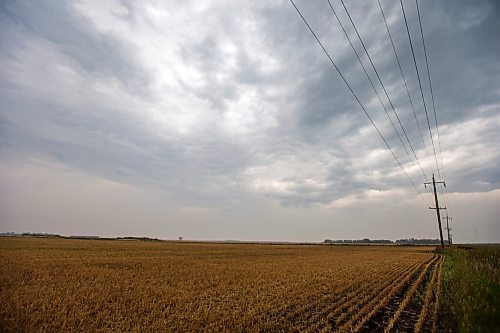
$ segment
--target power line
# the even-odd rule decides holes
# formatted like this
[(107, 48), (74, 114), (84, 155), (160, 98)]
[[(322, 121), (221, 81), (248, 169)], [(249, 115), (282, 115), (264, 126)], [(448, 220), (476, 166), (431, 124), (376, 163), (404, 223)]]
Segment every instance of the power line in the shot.
[(330, 0), (328, 2), (332, 11), (344, 33), (361, 66), (377, 97), (390, 122), (400, 141), (402, 145), (411, 162), (412, 158), (403, 141), (403, 140), (394, 123), (376, 88), (367, 71), (347, 32), (344, 27), (332, 5)]
[[(416, 160), (421, 171), (424, 176), (425, 180), (428, 180), (422, 168), (419, 160), (412, 145), (404, 128), (402, 124), (395, 108), (392, 102), (377, 70), (367, 49), (365, 45), (347, 8), (343, 0), (341, 2), (355, 31), (368, 58), (380, 83), (387, 98), (396, 117), (400, 126)], [(330, 0), (327, 1), (330, 3)]]
[(409, 41), (416, 72), (420, 90), (427, 121), (429, 131), (433, 148), (435, 159), (437, 169), (440, 179), (441, 177), (440, 170), (437, 158), (437, 156), (434, 142), (431, 128), (427, 110), (420, 77), (417, 64), (413, 46), (406, 16), (404, 8), (403, 1), (401, 0), (400, 1), (406, 28)]
[(387, 147), (410, 182), (415, 189), (419, 196), (423, 200), (420, 192), (406, 171), (401, 163), (376, 125), (368, 113), (356, 94), (340, 70), (333, 60), (328, 52), (325, 48), (316, 34), (298, 8), (295, 4), (293, 0), (290, 0), (295, 9), (322, 49), (335, 69), (338, 73), (361, 108)]
[[(414, 107), (406, 80), (403, 72), (401, 63), (398, 55), (396, 49), (393, 38), (388, 25), (380, 0), (377, 0), (384, 23), (391, 43), (394, 54), (398, 64), (399, 69), (407, 94), (408, 99), (410, 103), (411, 107), (420, 136), (423, 146), (427, 161), (430, 159), (428, 154), (427, 149), (421, 128), (419, 124), (418, 118)], [(432, 194), (431, 189), (426, 187), (430, 194)]]
[[(424, 35), (423, 32), (422, 24), (419, 7), (417, 0), (415, 0), (418, 17), (421, 35), (424, 53), (427, 72), (428, 76), (430, 92), (431, 92), (431, 97), (434, 116), (436, 125), (436, 129), (438, 140), (438, 145), (440, 154), (441, 162), (441, 166), (443, 178), (443, 181), (446, 181), (444, 164), (442, 150), (440, 140), (439, 128), (435, 106), (434, 96), (433, 92), (432, 83), (429, 67)], [(447, 198), (448, 194), (445, 186), (445, 191), (446, 195), (444, 196), (446, 205), (449, 198)]]
[(433, 90), (432, 86), (432, 82), (429, 68), (425, 42), (422, 25), (418, 2), (419, 1), (415, 0), (417, 11), (422, 41), (424, 53), (426, 66), (429, 82), (429, 84), (434, 115), (438, 140), (438, 146), (440, 151), (441, 161), (441, 166), (443, 174), (443, 180), (445, 181), (444, 165), (443, 160), (441, 147), (440, 140), (439, 129), (436, 112), (435, 105)]
[(377, 0), (386, 28), (393, 50), (395, 57), (397, 61), (400, 72), (407, 94), (415, 119), (419, 132), (424, 149), (427, 159), (429, 158), (427, 153), (426, 146), (416, 113), (407, 84), (402, 68), (399, 57), (397, 53), (393, 39), (382, 7), (380, 1), (381, 0)]

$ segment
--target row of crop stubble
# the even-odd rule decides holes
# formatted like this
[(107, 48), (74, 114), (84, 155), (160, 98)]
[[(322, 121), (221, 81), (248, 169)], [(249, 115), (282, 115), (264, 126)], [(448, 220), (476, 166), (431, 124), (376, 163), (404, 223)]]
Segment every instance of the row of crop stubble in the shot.
[[(1, 238), (0, 243), (0, 296), (3, 302), (0, 312), (0, 325), (3, 331), (66, 330), (78, 331), (101, 330), (126, 331), (134, 330), (187, 331), (321, 331), (380, 330), (401, 328), (409, 322), (417, 328), (431, 329), (438, 274), (441, 258), (425, 247), (367, 246), (326, 246), (192, 243), (15, 238)], [(407, 312), (416, 311), (409, 321)]]

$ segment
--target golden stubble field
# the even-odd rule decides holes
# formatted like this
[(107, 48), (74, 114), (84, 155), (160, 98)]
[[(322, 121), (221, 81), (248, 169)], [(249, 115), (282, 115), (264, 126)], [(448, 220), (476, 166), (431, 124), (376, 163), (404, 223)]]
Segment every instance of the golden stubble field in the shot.
[(0, 238), (0, 330), (21, 332), (40, 331), (228, 331), (393, 331), (434, 330), (439, 302), (441, 256), (434, 253), (432, 247), (285, 245), (189, 243), (167, 242), (83, 240), (28, 238)]

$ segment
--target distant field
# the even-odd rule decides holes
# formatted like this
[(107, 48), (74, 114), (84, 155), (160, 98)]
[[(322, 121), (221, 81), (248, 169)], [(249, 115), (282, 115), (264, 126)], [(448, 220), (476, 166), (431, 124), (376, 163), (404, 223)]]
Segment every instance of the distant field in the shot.
[(101, 330), (124, 331), (319, 331), (381, 331), (388, 329), (403, 331), (423, 330), (430, 331), (436, 323), (440, 270), (443, 258), (430, 247), (266, 245), (84, 240), (22, 238), (0, 238), (0, 331), (84, 331)]

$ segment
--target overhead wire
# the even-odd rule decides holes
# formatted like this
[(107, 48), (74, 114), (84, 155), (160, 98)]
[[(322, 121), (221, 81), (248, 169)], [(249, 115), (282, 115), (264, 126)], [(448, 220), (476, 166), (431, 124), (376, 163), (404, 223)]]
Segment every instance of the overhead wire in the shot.
[(295, 9), (300, 16), (307, 27), (316, 40), (331, 63), (344, 82), (347, 86), (349, 90), (360, 106), (362, 110), (369, 120), (372, 125), (376, 130), (379, 135), (389, 150), (399, 166), (412, 185), (419, 196), (425, 204), (425, 201), (422, 197), (420, 192), (413, 181), (408, 174), (401, 163), (375, 123), (361, 102), (351, 86), (334, 61), (316, 34), (298, 8), (295, 4), (293, 0), (290, 0)]
[(362, 61), (351, 40), (341, 21), (329, 0), (328, 0), (331, 10), (336, 18), (347, 39), (361, 66), (376, 95), (384, 111), (399, 139), (410, 161), (412, 160), (412, 158), (404, 143), (402, 138), (389, 114), (389, 113), (378, 92)]
[(405, 12), (403, 2), (404, 1), (400, 0), (401, 7), (403, 14), (404, 19), (407, 33), (409, 41), (413, 59), (414, 64), (416, 72), (422, 99), (427, 122), (430, 135), (434, 154), (438, 174), (441, 180), (441, 175), (438, 161), (433, 137), (429, 119), (427, 108), (424, 95), (421, 81), (417, 63), (409, 29), (408, 23)]
[[(380, 0), (377, 0), (378, 4), (386, 29), (386, 31), (389, 37), (395, 58), (397, 62), (398, 66), (402, 79), (407, 95), (414, 117), (419, 133), (423, 145), (423, 149), (425, 153), (427, 160), (430, 160), (429, 156), (427, 152), (427, 147), (423, 135), (418, 119), (408, 86), (402, 67), (395, 45), (383, 8), (381, 4)], [(426, 187), (429, 193), (432, 193), (430, 187)]]
[(377, 0), (385, 25), (392, 47), (394, 54), (398, 64), (398, 66), (402, 79), (412, 111), (414, 115), (415, 120), (420, 136), (427, 159), (429, 159), (426, 148), (425, 140), (424, 140), (422, 132), (414, 106), (405, 77), (403, 72), (401, 63), (398, 55), (396, 49), (386, 18), (383, 9), (381, 5), (380, 0)]
[(438, 146), (440, 151), (441, 159), (441, 167), (443, 174), (443, 181), (445, 180), (444, 165), (442, 155), (442, 151), (440, 141), (439, 128), (435, 106), (434, 94), (433, 93), (432, 82), (429, 67), (427, 54), (425, 40), (423, 32), (422, 24), (421, 19), (420, 12), (417, 0), (415, 0), (417, 11), (422, 41), (426, 66), (428, 76), (429, 84), (430, 91), (433, 110), (436, 125), (436, 129), (438, 140)]
[[(441, 162), (441, 167), (442, 171), (443, 181), (446, 182), (444, 164), (439, 131), (439, 127), (438, 123), (434, 97), (430, 72), (428, 61), (427, 53), (424, 35), (422, 26), (422, 22), (418, 2), (418, 0), (415, 0), (418, 18), (423, 47), (426, 66), (429, 83), (429, 85), (431, 96), (433, 111), (435, 120), (437, 137), (438, 139), (438, 145), (440, 154)], [(448, 205), (448, 195), (446, 187), (445, 188), (446, 195), (444, 195), (446, 205)]]
[[(362, 46), (377, 77), (379, 82), (382, 87), (384, 92), (395, 115), (401, 128), (406, 139), (411, 149), (419, 167), (423, 175), (425, 180), (427, 181), (427, 177), (424, 172), (419, 160), (412, 145), (401, 121), (394, 105), (383, 83), (374, 63), (364, 43), (362, 38), (359, 33), (353, 20), (344, 2), (344, 0), (340, 0), (349, 19), (359, 40), (360, 40)], [(331, 7), (330, 0), (328, 1)]]

